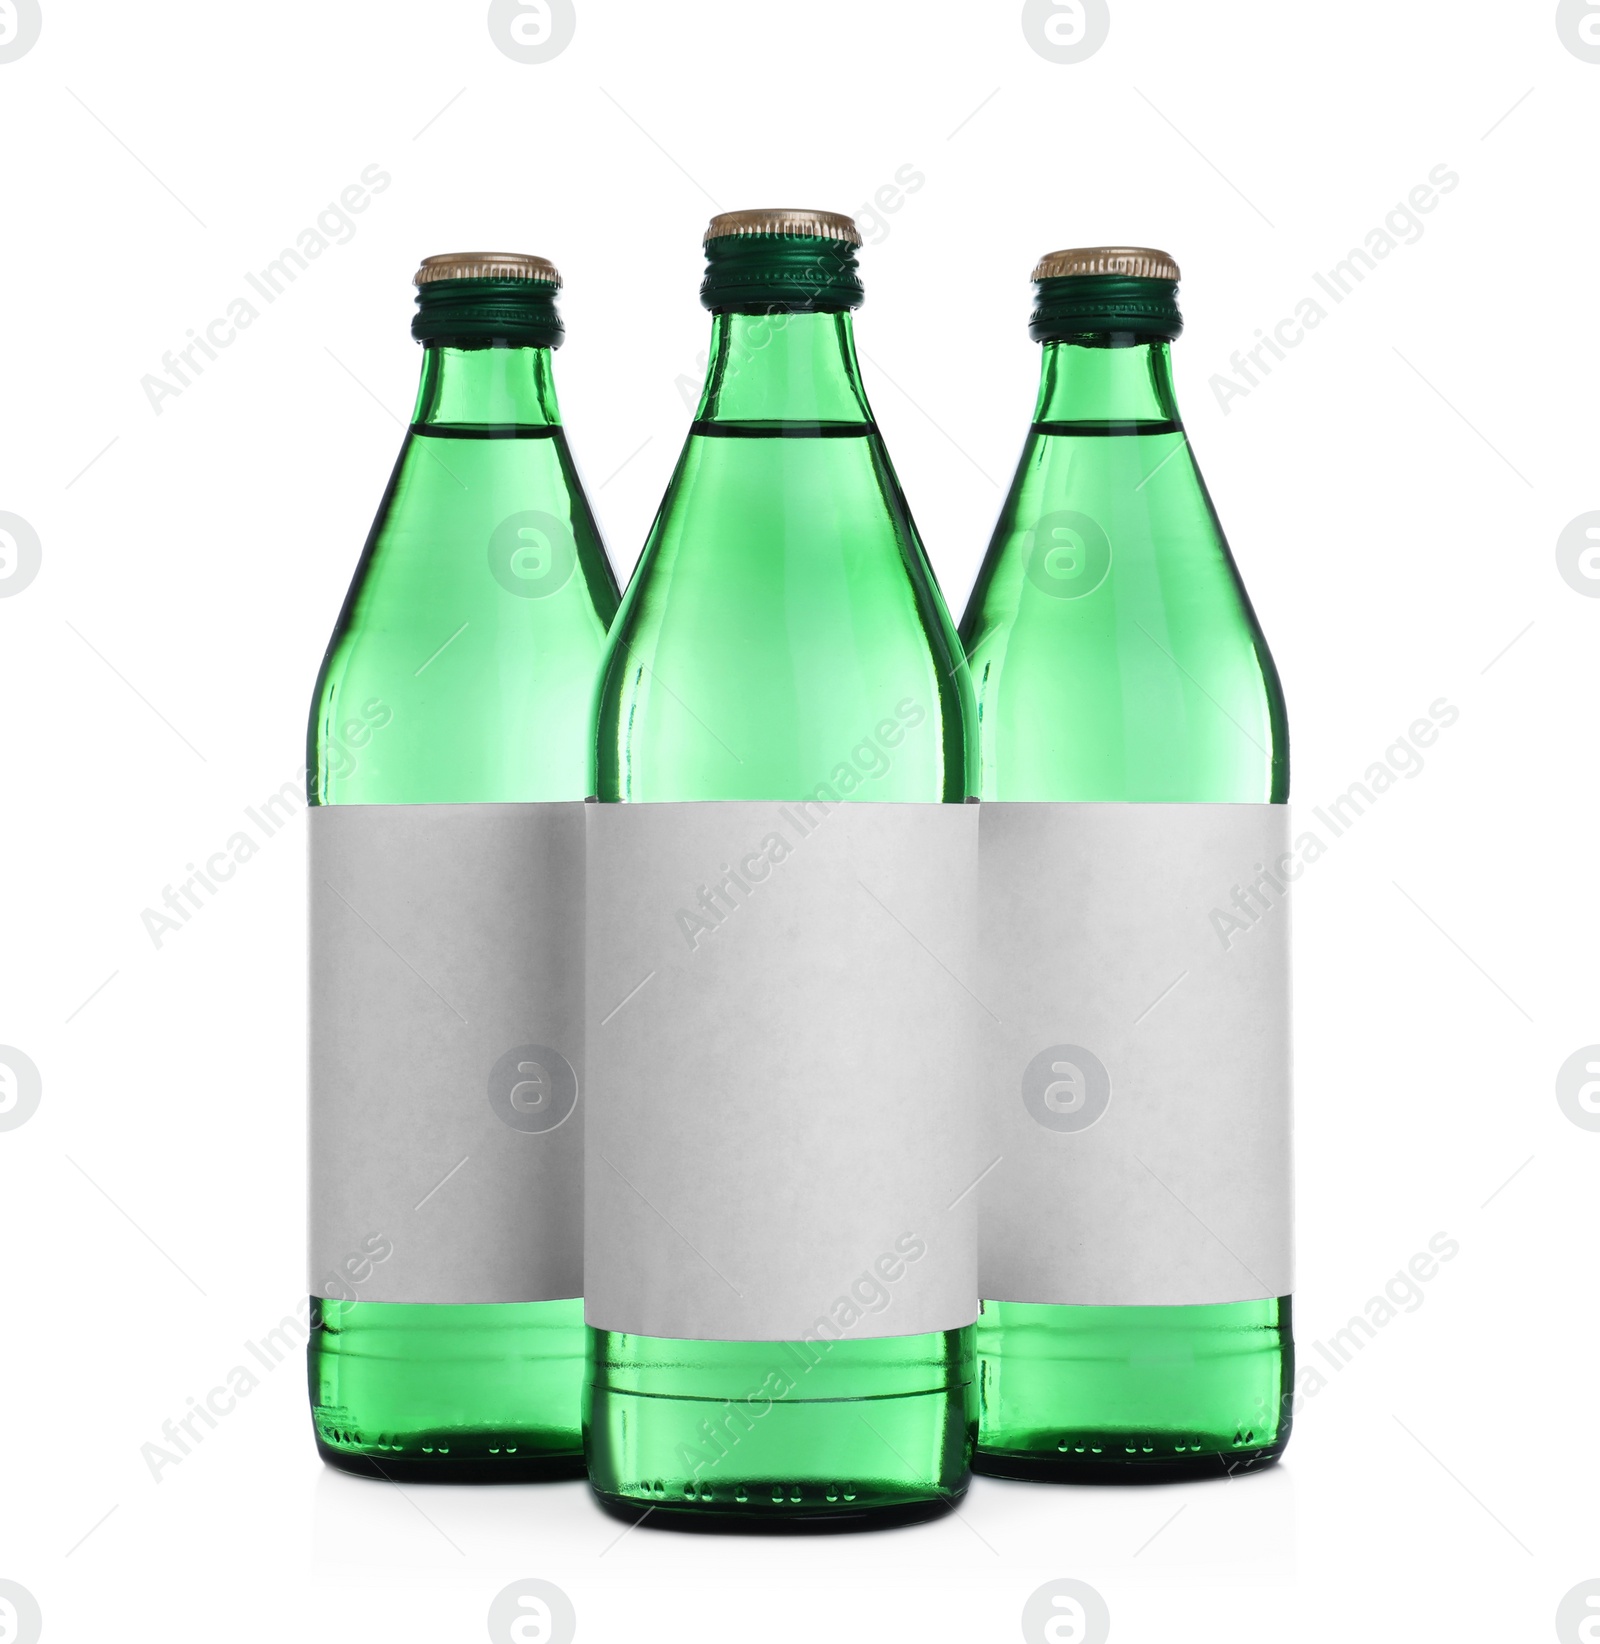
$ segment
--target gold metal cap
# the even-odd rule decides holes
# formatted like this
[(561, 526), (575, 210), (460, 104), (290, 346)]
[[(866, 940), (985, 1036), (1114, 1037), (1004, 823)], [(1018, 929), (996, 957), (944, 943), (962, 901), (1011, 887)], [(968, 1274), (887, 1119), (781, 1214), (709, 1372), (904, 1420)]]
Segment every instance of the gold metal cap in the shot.
[(703, 238), (706, 242), (718, 238), (737, 236), (759, 236), (800, 235), (835, 240), (854, 246), (862, 245), (862, 238), (851, 216), (828, 211), (799, 208), (756, 208), (718, 214), (712, 218)]
[(468, 252), (426, 256), (414, 277), (414, 284), (421, 286), (440, 281), (466, 279), (525, 280), (559, 287), (562, 281), (553, 263), (539, 256), (513, 253)]
[(1060, 250), (1044, 254), (1031, 275), (1034, 281), (1073, 276), (1110, 274), (1177, 282), (1181, 278), (1178, 266), (1171, 256), (1160, 250), (1138, 247), (1103, 246)]

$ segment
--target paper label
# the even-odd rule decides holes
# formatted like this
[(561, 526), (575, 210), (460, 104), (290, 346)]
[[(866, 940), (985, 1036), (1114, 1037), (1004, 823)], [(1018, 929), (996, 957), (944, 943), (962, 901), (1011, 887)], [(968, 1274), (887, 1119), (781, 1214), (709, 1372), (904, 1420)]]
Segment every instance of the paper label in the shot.
[(963, 1327), (976, 1317), (976, 1108), (972, 1099), (983, 1009), (973, 990), (977, 825), (975, 806), (807, 801), (589, 805), (588, 1050), (590, 1061), (586, 1205), (586, 1318), (600, 1329), (688, 1339), (803, 1341), (907, 1335)]
[(569, 803), (320, 806), (310, 809), (310, 1290), (344, 1300), (422, 1303), (527, 1302), (577, 1297), (582, 1289), (582, 1087), (584, 805)]
[(1259, 804), (999, 803), (981, 805), (982, 959), (979, 990), (1002, 1019), (989, 1025), (985, 1102), (992, 1167), (981, 1189), (981, 1292), (994, 1300), (1085, 1305), (1171, 1305), (1269, 1298), (1290, 1292), (1292, 1207), (1286, 806)]

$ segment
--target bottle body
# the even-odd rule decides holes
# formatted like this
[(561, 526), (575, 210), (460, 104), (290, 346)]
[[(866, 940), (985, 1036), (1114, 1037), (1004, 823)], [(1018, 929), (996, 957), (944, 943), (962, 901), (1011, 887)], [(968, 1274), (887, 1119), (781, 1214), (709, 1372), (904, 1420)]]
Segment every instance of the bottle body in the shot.
[[(596, 699), (596, 791), (601, 804), (668, 805), (698, 801), (894, 802), (957, 807), (970, 797), (964, 669), (956, 640), (857, 380), (845, 312), (717, 313), (707, 393), (612, 631)], [(592, 1486), (610, 1509), (742, 1526), (886, 1521), (941, 1510), (965, 1488), (974, 1417), (971, 1328), (816, 1343), (784, 1340), (700, 1340), (591, 1328), (584, 1432)], [(765, 1386), (758, 1416), (729, 1428), (729, 1410)]]
[[(550, 379), (550, 349), (473, 340), (463, 346), (429, 343), (417, 409), (326, 656), (314, 699), (309, 732), (309, 799), (314, 806), (450, 807), (582, 801), (588, 782), (587, 723), (593, 673), (616, 600), (616, 587), (565, 441)], [(308, 1377), (319, 1450), (336, 1465), (389, 1477), (492, 1479), (571, 1475), (581, 1469), (582, 1302), (576, 1293), (547, 1300), (456, 1303), (364, 1300), (357, 1282), (352, 1296), (313, 1295)], [(440, 1090), (440, 1101), (481, 1102), (479, 1091)], [(435, 1197), (417, 1208), (415, 1237), (430, 1236), (420, 1220)]]
[[(1165, 340), (1135, 335), (1086, 334), (1046, 341), (1037, 415), (962, 625), (981, 719), (981, 797), (986, 801), (1154, 805), (1281, 805), (1288, 797), (1288, 739), (1279, 682), (1178, 419)], [(1132, 1480), (1231, 1473), (1275, 1459), (1287, 1439), (1293, 1357), (1288, 1296), (1188, 1305), (1081, 1305), (989, 1299), (987, 1290), (978, 1327), (981, 1426), (975, 1468), (1004, 1476)]]

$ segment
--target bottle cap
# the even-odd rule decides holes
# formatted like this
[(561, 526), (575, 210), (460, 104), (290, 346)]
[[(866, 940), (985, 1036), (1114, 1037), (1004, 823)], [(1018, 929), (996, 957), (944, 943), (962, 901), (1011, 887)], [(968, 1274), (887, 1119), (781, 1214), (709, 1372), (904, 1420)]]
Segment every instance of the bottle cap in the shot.
[(1149, 247), (1079, 247), (1051, 252), (1041, 258), (1033, 271), (1037, 300), (1030, 324), (1030, 335), (1039, 342), (1110, 335), (1124, 338), (1173, 340), (1182, 332), (1182, 320), (1177, 301), (1179, 268), (1172, 256)]
[(863, 242), (854, 220), (847, 215), (828, 211), (799, 208), (754, 208), (718, 214), (711, 219), (703, 238), (704, 243), (723, 238), (739, 236), (793, 236), (832, 240), (859, 247)]
[(701, 304), (715, 312), (840, 312), (860, 306), (863, 296), (854, 254), (863, 241), (851, 216), (827, 211), (790, 208), (762, 208), (723, 213), (712, 218), (703, 238), (708, 267), (701, 289)]
[(426, 256), (415, 276), (417, 312), (412, 321), (412, 337), (421, 342), (469, 348), (495, 345), (545, 347), (560, 347), (564, 334), (557, 310), (557, 294), (562, 282), (554, 265), (542, 257), (512, 253), (469, 252)]
[(512, 253), (466, 252), (425, 256), (413, 280), (418, 287), (449, 280), (476, 279), (536, 282), (556, 287), (561, 285), (561, 278), (554, 265), (546, 259), (535, 255)]
[(1039, 261), (1032, 274), (1033, 280), (1092, 275), (1118, 275), (1175, 282), (1181, 278), (1178, 266), (1172, 257), (1163, 251), (1141, 247), (1103, 246), (1066, 249), (1047, 253)]

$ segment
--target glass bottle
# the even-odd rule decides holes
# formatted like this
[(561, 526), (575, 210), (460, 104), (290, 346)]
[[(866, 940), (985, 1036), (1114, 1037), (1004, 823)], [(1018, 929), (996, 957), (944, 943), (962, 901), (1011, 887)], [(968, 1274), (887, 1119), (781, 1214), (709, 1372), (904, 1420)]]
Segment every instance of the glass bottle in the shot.
[[(1129, 248), (1091, 248), (1048, 255), (1034, 272), (1039, 297), (1030, 334), (1044, 346), (1034, 420), (961, 625), (977, 703), (983, 801), (1285, 804), (1290, 783), (1287, 726), (1278, 676), (1196, 464), (1174, 397), (1169, 344), (1180, 333), (1176, 265), (1162, 253)], [(979, 1471), (1010, 1477), (1135, 1480), (1232, 1473), (1275, 1460), (1288, 1438), (1293, 1359), (1288, 1295), (1211, 1304), (1102, 1306), (984, 1299), (977, 1332), (980, 1372)]]
[[(596, 791), (602, 806), (718, 800), (806, 801), (825, 780), (842, 799), (964, 804), (972, 790), (965, 717), (970, 696), (959, 646), (863, 391), (853, 343), (851, 311), (862, 300), (853, 252), (861, 241), (850, 218), (822, 212), (752, 211), (712, 219), (702, 300), (713, 316), (708, 378), (692, 427), (613, 628), (597, 693)], [(894, 1521), (940, 1512), (965, 1489), (973, 1414), (969, 1328), (831, 1343), (824, 1363), (800, 1342), (678, 1339), (591, 1328), (585, 1427), (590, 1479), (603, 1504), (624, 1514), (656, 1513), (736, 1526)], [(711, 1423), (775, 1371), (806, 1364), (797, 1391), (773, 1400), (708, 1475), (688, 1470)], [(739, 1166), (732, 1160), (703, 1162), (709, 1175)]]
[[(308, 796), (311, 806), (432, 807), (574, 801), (578, 828), (589, 779), (588, 717), (595, 669), (617, 598), (616, 584), (565, 439), (552, 378), (552, 352), (563, 338), (554, 300), (560, 276), (542, 257), (471, 253), (424, 259), (412, 334), (425, 346), (416, 409), (323, 662), (309, 721)], [(307, 1363), (318, 1450), (338, 1467), (394, 1478), (491, 1480), (569, 1475), (582, 1471), (579, 1413), (583, 1349), (582, 1298), (460, 1303), (361, 1300), (361, 1280), (349, 1277), (350, 1296), (313, 1295)], [(440, 1093), (440, 1101), (482, 1102), (476, 1088)], [(575, 1153), (573, 1203), (547, 1213), (579, 1216)], [(483, 872), (517, 872), (518, 864), (492, 863)]]

